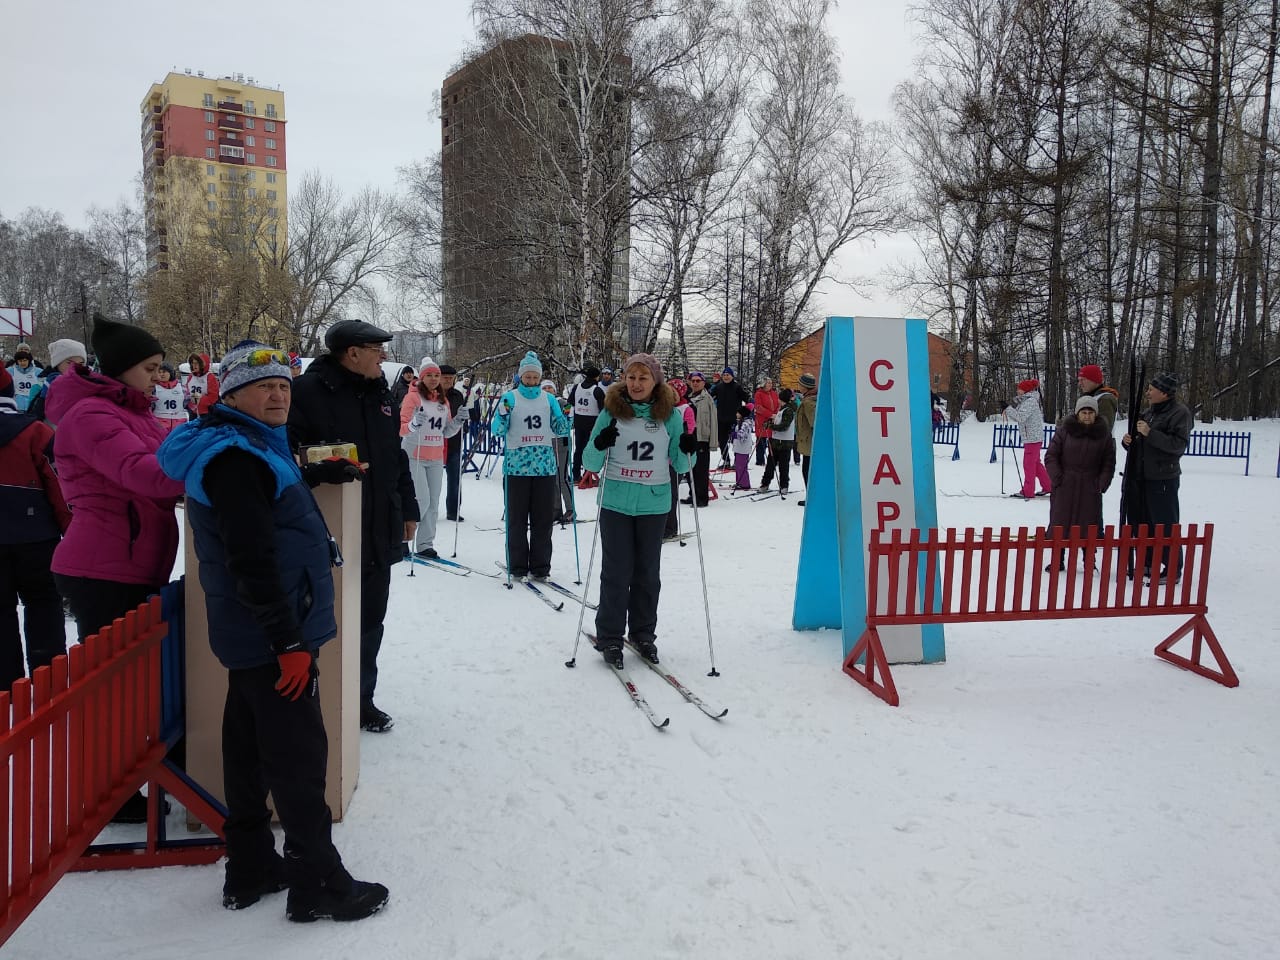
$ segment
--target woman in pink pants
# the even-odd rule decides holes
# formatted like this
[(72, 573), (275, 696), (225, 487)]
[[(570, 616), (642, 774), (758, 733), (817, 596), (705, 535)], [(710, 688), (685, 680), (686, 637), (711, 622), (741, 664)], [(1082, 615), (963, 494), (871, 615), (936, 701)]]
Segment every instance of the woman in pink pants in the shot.
[(1043, 441), (1044, 421), (1039, 390), (1039, 381), (1035, 379), (1026, 379), (1017, 384), (1018, 396), (1005, 410), (1006, 417), (1017, 424), (1023, 441), (1023, 484), (1021, 490), (1013, 495), (1029, 500), (1037, 495), (1036, 484), (1040, 487), (1038, 496), (1047, 496), (1051, 491), (1051, 482), (1047, 471), (1041, 460), (1041, 453)]

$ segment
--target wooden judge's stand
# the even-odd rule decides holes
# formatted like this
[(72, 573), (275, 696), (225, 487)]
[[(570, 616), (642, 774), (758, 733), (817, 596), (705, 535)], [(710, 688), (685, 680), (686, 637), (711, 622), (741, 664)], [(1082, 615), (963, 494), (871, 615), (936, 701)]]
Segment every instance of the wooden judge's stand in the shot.
[[(318, 656), (320, 700), (328, 741), (326, 800), (336, 822), (342, 819), (354, 792), (359, 773), (359, 716), (361, 565), (361, 492), (359, 483), (322, 484), (313, 490), (322, 514), (346, 561), (345, 566), (333, 568), (337, 636), (322, 647)], [(227, 690), (227, 672), (210, 649), (205, 599), (199, 577), (192, 530), (185, 518), (186, 704), (187, 772), (224, 805), (221, 740), (222, 720)]]

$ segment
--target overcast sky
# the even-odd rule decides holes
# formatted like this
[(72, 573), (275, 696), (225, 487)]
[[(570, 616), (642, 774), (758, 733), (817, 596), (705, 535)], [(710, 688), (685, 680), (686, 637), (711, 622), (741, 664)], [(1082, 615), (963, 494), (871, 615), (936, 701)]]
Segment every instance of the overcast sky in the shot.
[[(441, 81), (475, 40), (467, 0), (368, 0), (338, 4), (322, 0), (278, 0), (260, 5), (187, 4), (181, 0), (0, 0), (5, 52), (0, 101), (0, 215), (12, 219), (29, 205), (60, 211), (71, 226), (83, 225), (87, 208), (131, 196), (141, 165), (139, 106), (150, 85), (172, 70), (203, 70), (207, 77), (239, 72), (285, 91), (288, 126), (288, 170), (293, 176), (317, 168), (350, 193), (366, 184), (394, 189), (397, 168), (439, 148), (440, 130), (433, 106)], [(844, 0), (830, 22), (841, 48), (844, 84), (865, 119), (888, 120), (893, 86), (910, 75), (915, 54), (906, 0)], [(892, 259), (911, 256), (912, 246), (900, 237), (844, 255), (841, 270), (845, 276), (873, 273)], [(824, 312), (897, 315), (903, 308), (882, 292), (864, 299), (834, 285), (824, 295)]]

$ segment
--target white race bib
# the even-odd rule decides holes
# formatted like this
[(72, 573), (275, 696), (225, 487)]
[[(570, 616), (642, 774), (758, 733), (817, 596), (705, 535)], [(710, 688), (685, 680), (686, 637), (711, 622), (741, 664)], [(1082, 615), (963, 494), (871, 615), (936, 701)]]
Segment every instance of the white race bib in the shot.
[(620, 434), (609, 454), (605, 477), (610, 481), (618, 480), (653, 486), (665, 484), (669, 481), (669, 435), (664, 424), (650, 418), (633, 417), (625, 420), (614, 420)]
[(547, 394), (540, 392), (537, 397), (532, 399), (524, 397), (518, 390), (514, 392), (515, 404), (510, 415), (508, 432), (506, 438), (506, 447), (512, 449), (528, 446), (550, 446), (552, 434), (550, 402)]

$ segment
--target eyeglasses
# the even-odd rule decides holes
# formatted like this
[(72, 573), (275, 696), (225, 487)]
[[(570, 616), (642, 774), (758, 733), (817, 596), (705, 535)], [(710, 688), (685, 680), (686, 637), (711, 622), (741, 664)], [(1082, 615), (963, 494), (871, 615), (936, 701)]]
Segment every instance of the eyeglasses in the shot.
[(384, 344), (380, 343), (369, 343), (365, 344), (360, 344), (354, 345), (357, 349), (366, 350), (372, 350), (381, 353), (384, 348)]

